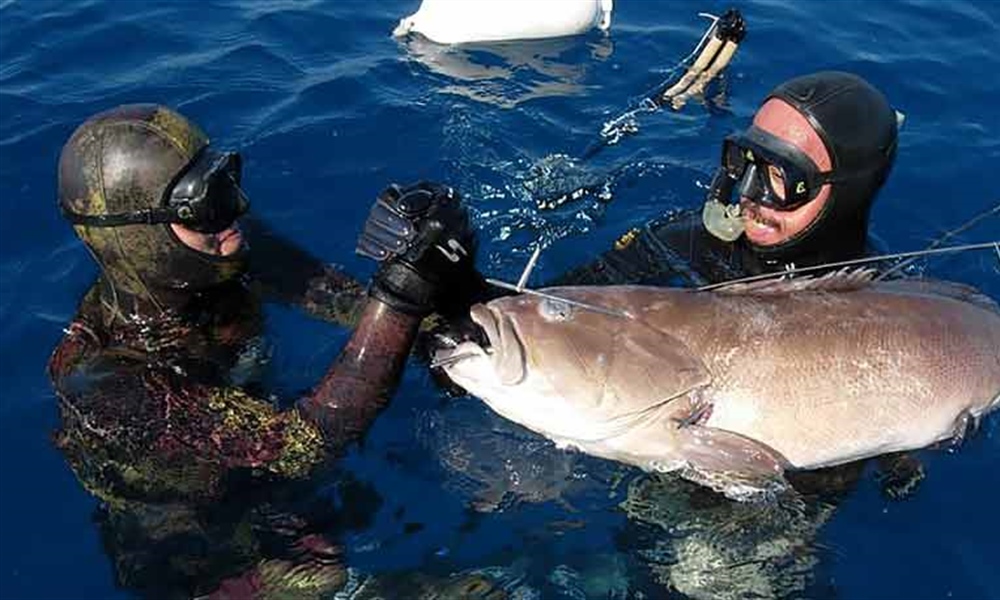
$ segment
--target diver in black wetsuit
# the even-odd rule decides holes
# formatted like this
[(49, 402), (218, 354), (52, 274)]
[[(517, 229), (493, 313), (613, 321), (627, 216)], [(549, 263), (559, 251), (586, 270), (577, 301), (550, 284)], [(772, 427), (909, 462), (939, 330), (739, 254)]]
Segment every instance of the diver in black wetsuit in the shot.
[[(555, 279), (550, 285), (617, 284), (700, 286), (755, 275), (854, 259), (871, 254), (867, 228), (870, 208), (893, 166), (897, 144), (897, 116), (882, 94), (860, 77), (844, 72), (819, 72), (785, 81), (766, 97), (748, 129), (723, 140), (721, 159), (703, 209), (666, 216), (628, 232), (595, 260)], [(829, 518), (838, 499), (856, 485), (864, 463), (854, 463), (824, 470), (790, 474), (790, 481), (808, 502), (797, 510), (767, 509), (724, 501), (675, 477), (648, 475), (634, 480), (622, 508), (631, 518), (622, 538), (624, 547), (647, 563), (647, 576), (691, 598), (734, 598), (803, 595), (816, 560), (812, 546), (819, 527)], [(893, 498), (908, 494), (923, 476), (920, 464), (907, 455), (891, 455), (879, 459), (884, 492)]]
[(597, 284), (704, 285), (752, 275), (863, 257), (868, 249), (867, 230), (870, 207), (893, 166), (897, 143), (897, 116), (881, 92), (856, 75), (840, 72), (818, 72), (785, 81), (766, 97), (748, 129), (724, 139), (721, 160), (702, 212), (686, 212), (657, 219), (645, 226), (628, 232), (599, 258), (556, 279), (552, 284)]
[[(755, 275), (855, 259), (869, 255), (874, 245), (868, 238), (868, 220), (872, 204), (891, 171), (895, 158), (898, 134), (897, 116), (882, 93), (862, 78), (849, 72), (824, 71), (797, 77), (778, 85), (767, 95), (749, 128), (724, 139), (720, 162), (701, 212), (687, 211), (657, 219), (620, 237), (613, 247), (593, 261), (556, 278), (550, 285), (627, 284), (702, 286)], [(922, 477), (922, 467), (907, 454), (881, 458), (883, 491), (892, 498), (907, 495)], [(809, 272), (814, 275), (824, 272), (820, 269)]]
[[(241, 162), (239, 154), (217, 151), (198, 127), (173, 110), (157, 105), (127, 105), (93, 116), (78, 128), (63, 148), (59, 165), (59, 207), (102, 269), (49, 361), (49, 373), (59, 399), (61, 426), (54, 439), (83, 486), (101, 501), (97, 521), (119, 585), (149, 597), (312, 597), (340, 589), (347, 576), (337, 548), (324, 533), (339, 518), (309, 490), (310, 477), (331, 457), (364, 435), (395, 389), (423, 317), (459, 301), (466, 280), (479, 281), (472, 266), (476, 243), (459, 197), (448, 187), (425, 183), (403, 188), (391, 186), (377, 197), (358, 250), (382, 263), (367, 290), (353, 279), (261, 229), (250, 248), (237, 222), (250, 206), (240, 186)], [(265, 393), (258, 378), (262, 324), (261, 302), (269, 297), (298, 305), (321, 318), (353, 324), (355, 332), (319, 383), (292, 408), (281, 410)], [(356, 521), (377, 507), (379, 497), (369, 492), (364, 506), (348, 506)]]

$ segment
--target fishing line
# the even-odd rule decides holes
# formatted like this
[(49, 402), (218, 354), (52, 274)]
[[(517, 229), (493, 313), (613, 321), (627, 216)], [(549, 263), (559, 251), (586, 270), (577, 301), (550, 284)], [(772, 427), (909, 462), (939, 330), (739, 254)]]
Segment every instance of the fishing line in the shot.
[[(947, 232), (929, 245), (926, 249), (929, 250), (936, 248), (949, 239), (969, 229), (985, 218), (994, 215), (1000, 215), (1000, 202), (997, 205), (973, 217), (961, 225)], [(893, 273), (904, 269), (917, 260), (920, 256), (915, 256), (889, 269), (875, 278), (876, 281), (884, 279)]]
[[(623, 137), (639, 132), (636, 118), (639, 114), (656, 112), (666, 105), (675, 110), (680, 110), (690, 98), (703, 92), (707, 85), (728, 65), (746, 34), (746, 25), (741, 13), (735, 9), (729, 9), (720, 17), (705, 12), (697, 15), (710, 19), (711, 23), (691, 53), (668, 70), (668, 77), (644, 96), (627, 111), (605, 123), (602, 127), (597, 140), (588, 145), (574, 162), (578, 164), (588, 161), (606, 147), (617, 144)], [(619, 179), (627, 171), (627, 167), (618, 167), (603, 177), (601, 183), (582, 186), (572, 191), (534, 199), (539, 209), (551, 209)], [(687, 70), (678, 80), (674, 76), (685, 66)]]
[(536, 264), (542, 250), (542, 245), (537, 245), (534, 250), (520, 277), (516, 286), (516, 291), (521, 292), (524, 288), (527, 281)]
[(485, 278), (485, 281), (491, 285), (512, 291), (540, 297), (550, 300), (580, 307), (595, 312), (612, 316), (621, 317), (628, 319), (634, 318), (630, 313), (587, 303), (573, 299), (567, 298), (561, 296), (524, 287), (519, 289), (517, 285), (511, 284), (497, 279), (489, 278)]
[(1000, 241), (987, 242), (914, 251), (880, 255), (805, 267), (790, 267), (784, 271), (757, 275), (706, 285), (694, 289), (698, 291), (706, 291), (737, 283), (745, 283), (783, 277), (787, 275), (868, 263), (903, 258), (918, 257), (993, 248), (997, 247)]
[[(675, 110), (679, 110), (693, 96), (703, 91), (706, 85), (728, 65), (746, 34), (746, 23), (737, 9), (729, 9), (720, 17), (707, 13), (699, 13), (698, 16), (707, 18), (713, 21), (690, 54), (668, 70), (668, 78), (643, 97), (634, 107), (604, 124), (600, 133), (600, 139), (588, 147), (582, 154), (581, 160), (589, 159), (605, 147), (616, 144), (625, 136), (639, 131), (634, 119), (638, 114), (655, 112), (668, 104)], [(674, 83), (673, 75), (689, 62), (694, 59), (683, 76)]]
[(587, 310), (613, 316), (622, 317), (630, 319), (632, 315), (624, 311), (620, 311), (575, 300), (527, 288), (526, 284), (544, 247), (539, 243), (535, 248), (516, 284), (511, 284), (495, 278), (484, 278), (487, 283), (496, 287), (516, 292), (537, 296), (557, 302), (578, 306)]
[[(736, 283), (746, 283), (784, 277), (788, 275), (903, 258), (917, 258), (927, 256), (986, 249), (994, 249), (1000, 260), (1000, 240), (995, 241), (938, 248), (930, 248), (914, 251), (880, 255), (805, 267), (789, 267), (780, 272), (760, 274), (697, 287), (695, 291), (708, 291)], [(628, 319), (635, 318), (629, 312), (592, 304), (550, 293), (525, 287), (543, 248), (538, 244), (515, 285), (495, 278), (483, 278), (488, 284), (517, 293), (537, 296), (542, 298), (575, 306), (597, 313)], [(1000, 204), (994, 209), (976, 217), (959, 228), (969, 228), (971, 223), (1000, 210)], [(447, 364), (471, 356), (471, 353), (446, 358), (442, 364)], [(957, 234), (959, 230), (953, 230), (951, 234)]]

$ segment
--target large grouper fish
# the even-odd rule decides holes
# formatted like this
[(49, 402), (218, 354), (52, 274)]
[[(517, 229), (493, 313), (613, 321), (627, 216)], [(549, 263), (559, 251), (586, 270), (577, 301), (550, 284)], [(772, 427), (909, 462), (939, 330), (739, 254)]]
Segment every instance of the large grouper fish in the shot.
[(548, 297), (520, 294), (472, 306), (471, 317), (489, 340), (454, 342), (435, 351), (435, 361), (452, 381), (487, 403), (497, 413), (554, 441), (557, 445), (660, 472), (674, 472), (742, 501), (773, 497), (785, 488), (784, 471), (819, 468), (963, 437), (967, 429), (1000, 403), (1000, 309), (993, 300), (964, 285), (928, 280), (872, 281), (871, 270), (840, 271), (823, 277), (734, 284), (711, 291), (629, 286), (547, 288)]

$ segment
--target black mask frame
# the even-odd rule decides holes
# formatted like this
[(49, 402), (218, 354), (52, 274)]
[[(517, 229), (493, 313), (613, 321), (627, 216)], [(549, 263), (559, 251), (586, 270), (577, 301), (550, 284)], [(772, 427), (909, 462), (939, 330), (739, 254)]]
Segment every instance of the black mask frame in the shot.
[[(740, 182), (739, 193), (760, 204), (779, 210), (793, 210), (809, 202), (817, 196), (823, 185), (839, 181), (832, 171), (823, 171), (803, 152), (792, 144), (752, 125), (746, 132), (729, 135), (724, 139), (722, 153), (722, 166), (731, 180)], [(769, 167), (775, 167), (781, 174), (782, 184), (780, 189), (776, 189)]]

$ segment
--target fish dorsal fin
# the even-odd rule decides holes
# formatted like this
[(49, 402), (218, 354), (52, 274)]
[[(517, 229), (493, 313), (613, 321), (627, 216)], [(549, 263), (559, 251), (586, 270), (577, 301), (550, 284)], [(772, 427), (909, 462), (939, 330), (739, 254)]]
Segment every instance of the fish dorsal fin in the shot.
[(818, 277), (810, 276), (801, 276), (791, 279), (780, 277), (744, 282), (737, 282), (712, 289), (712, 293), (731, 295), (782, 295), (797, 292), (817, 291), (832, 292), (854, 291), (868, 287), (873, 281), (876, 271), (870, 268), (844, 268)]
[(713, 293), (728, 295), (782, 295), (797, 292), (837, 292), (854, 291), (876, 286), (879, 290), (911, 294), (945, 297), (974, 305), (994, 313), (1000, 314), (1000, 304), (973, 287), (965, 284), (935, 279), (904, 278), (880, 281), (875, 281), (877, 270), (870, 268), (844, 268), (818, 277), (803, 276), (792, 279), (776, 278), (728, 284), (709, 290)]

